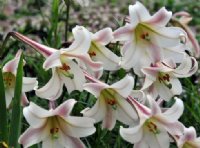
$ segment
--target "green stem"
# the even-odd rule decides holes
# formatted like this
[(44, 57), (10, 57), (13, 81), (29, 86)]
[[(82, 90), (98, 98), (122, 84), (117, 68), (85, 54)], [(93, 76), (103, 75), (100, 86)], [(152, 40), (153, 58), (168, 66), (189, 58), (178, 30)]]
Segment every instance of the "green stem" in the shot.
[(65, 27), (65, 41), (68, 41), (68, 36), (69, 24), (69, 20), (70, 6), (70, 0), (65, 0), (66, 10), (66, 14)]

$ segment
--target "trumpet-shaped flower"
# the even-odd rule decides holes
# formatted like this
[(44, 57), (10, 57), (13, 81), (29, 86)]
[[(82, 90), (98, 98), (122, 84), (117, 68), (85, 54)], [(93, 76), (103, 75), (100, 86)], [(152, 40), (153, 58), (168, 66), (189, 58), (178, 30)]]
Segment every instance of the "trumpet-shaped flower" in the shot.
[(167, 101), (173, 97), (174, 95), (178, 95), (182, 93), (182, 87), (180, 82), (178, 78), (181, 78), (188, 77), (195, 73), (198, 68), (198, 64), (195, 58), (186, 56), (184, 59), (184, 61), (178, 66), (171, 60), (163, 62), (160, 62), (154, 65), (152, 65), (152, 67), (143, 68), (142, 71), (145, 75), (145, 80), (143, 85), (142, 90), (147, 90), (149, 94), (150, 93), (156, 98), (158, 95), (163, 99)]
[[(178, 12), (173, 15), (172, 24), (182, 28), (184, 29), (188, 36), (189, 42), (187, 43), (189, 46), (191, 50), (192, 55), (196, 57), (196, 58), (200, 57), (200, 47), (198, 41), (195, 37), (195, 32), (194, 34), (192, 30), (188, 25), (189, 23), (192, 19), (191, 15), (189, 13), (182, 11), (180, 12)], [(180, 18), (177, 18), (178, 17)]]
[(27, 148), (34, 144), (38, 143), (42, 141), (42, 147), (45, 148), (49, 147), (54, 148), (68, 147), (73, 148), (81, 148), (85, 147), (83, 143), (80, 139), (80, 137), (84, 137), (92, 134), (95, 132), (94, 121), (93, 119), (85, 117), (80, 117), (70, 116), (70, 113), (73, 107), (76, 102), (74, 99), (69, 99), (55, 109), (46, 110), (38, 106), (32, 102), (31, 102), (29, 106), (23, 109), (23, 113), (27, 121), (30, 125), (30, 126), (19, 138), (19, 143), (23, 145), (23, 147)]
[(174, 47), (179, 45), (182, 37), (186, 37), (185, 32), (181, 29), (177, 27), (165, 27), (172, 15), (172, 13), (168, 11), (164, 8), (160, 9), (158, 12), (151, 16), (147, 10), (139, 1), (134, 5), (130, 5), (129, 7), (130, 23), (127, 23), (125, 26), (121, 27), (114, 32), (114, 36), (115, 40), (120, 41), (126, 41), (121, 51), (122, 56), (122, 60), (121, 64), (125, 69), (134, 68), (136, 74), (140, 75), (143, 73), (139, 70), (145, 66), (149, 66), (151, 63), (155, 63), (162, 60), (165, 56), (163, 50), (169, 49), (170, 47)]
[[(6, 107), (8, 108), (14, 96), (15, 83), (16, 77), (17, 69), (19, 62), (19, 61), (21, 54), (21, 52), (23, 51), (19, 50), (14, 59), (13, 59), (5, 64), (3, 68), (3, 76), (5, 91), (6, 103)], [(23, 77), (22, 86), (22, 97), (21, 102), (22, 100), (22, 105), (27, 105), (29, 101), (28, 100), (26, 96), (25, 92), (28, 92), (37, 88), (37, 85), (38, 83), (36, 79), (37, 78)]]
[(86, 83), (84, 86), (84, 90), (86, 90), (91, 93), (97, 98), (98, 98), (95, 104), (92, 108), (87, 108), (82, 111), (83, 115), (95, 119), (96, 123), (103, 120), (102, 128), (105, 128), (111, 130), (114, 128), (117, 119), (123, 123), (128, 124), (132, 124), (137, 121), (138, 117), (136, 112), (132, 106), (128, 103), (126, 99), (131, 92), (134, 84), (134, 79), (130, 76), (126, 76), (126, 77), (119, 81), (111, 85), (107, 85), (107, 84), (101, 82), (97, 83)]
[(117, 56), (111, 51), (106, 47), (104, 46), (106, 45), (113, 40), (113, 34), (111, 28), (106, 28), (104, 29), (99, 31), (94, 34), (91, 33), (92, 38), (90, 47), (88, 52), (92, 60), (97, 61), (101, 61), (105, 70), (116, 70), (120, 68), (119, 66), (120, 58)]
[(95, 75), (98, 75), (102, 69), (102, 64), (98, 62), (93, 62), (90, 57), (89, 58), (88, 52), (90, 45), (91, 38), (90, 34), (85, 28), (80, 26), (76, 26), (72, 31), (75, 39), (71, 46), (68, 48), (57, 50), (56, 49), (45, 46), (33, 41), (26, 37), (20, 34), (15, 32), (14, 36), (18, 38), (32, 47), (42, 54), (47, 58), (43, 65), (43, 68), (47, 70), (52, 68), (52, 77), (47, 84), (43, 87), (37, 90), (36, 89), (36, 93), (39, 97), (51, 100), (54, 100), (58, 98), (61, 94), (63, 85), (65, 85), (69, 93), (70, 93), (74, 90), (82, 90), (82, 87), (85, 82), (85, 78), (83, 72), (83, 71), (77, 63), (77, 61), (85, 62), (84, 63), (84, 64), (89, 66), (92, 71), (94, 71)]
[(139, 103), (134, 99), (133, 98), (129, 98), (132, 103), (135, 107), (138, 112), (140, 119), (140, 121), (138, 125), (127, 128), (120, 127), (120, 134), (122, 138), (131, 143), (134, 143), (134, 148), (169, 148), (170, 140), (168, 133), (172, 135), (182, 135), (183, 131), (183, 125), (179, 122), (177, 121), (183, 112), (183, 103), (180, 99), (176, 98), (176, 101), (172, 107), (168, 109), (164, 112), (162, 112), (158, 104), (151, 98), (148, 98), (152, 101), (151, 103), (151, 107), (149, 108)]
[(178, 148), (199, 148), (200, 146), (200, 137), (197, 138), (195, 129), (193, 128), (195, 127), (188, 127), (190, 128), (185, 128), (184, 131), (183, 135), (179, 136), (174, 136), (175, 139), (177, 144)]

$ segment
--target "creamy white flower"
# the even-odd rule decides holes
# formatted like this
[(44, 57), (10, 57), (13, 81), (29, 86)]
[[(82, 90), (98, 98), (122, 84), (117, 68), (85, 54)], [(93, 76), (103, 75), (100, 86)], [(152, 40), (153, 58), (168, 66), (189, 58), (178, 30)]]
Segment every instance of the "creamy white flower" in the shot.
[(85, 82), (85, 79), (82, 68), (77, 64), (77, 60), (82, 62), (89, 67), (95, 73), (93, 74), (99, 76), (100, 71), (102, 71), (102, 64), (98, 62), (93, 62), (89, 56), (88, 53), (91, 41), (91, 36), (89, 32), (84, 27), (80, 26), (76, 26), (72, 31), (75, 39), (74, 41), (69, 48), (63, 48), (59, 50), (42, 45), (16, 32), (13, 32), (13, 36), (17, 37), (19, 39), (32, 47), (42, 54), (46, 59), (43, 65), (44, 70), (52, 69), (52, 77), (47, 84), (43, 87), (37, 90), (36, 91), (36, 95), (37, 95), (42, 98), (44, 98), (50, 100), (54, 100), (58, 98), (62, 93), (62, 90), (64, 84), (70, 94), (73, 90), (77, 90), (82, 91), (83, 89), (82, 87)]
[(184, 131), (183, 135), (179, 136), (174, 136), (175, 139), (177, 144), (178, 148), (199, 148), (200, 146), (200, 137), (197, 138), (196, 132), (194, 128), (195, 127), (188, 127), (190, 128), (185, 128)]
[(130, 23), (128, 23), (124, 26), (114, 31), (114, 36), (115, 40), (120, 41), (126, 41), (121, 51), (122, 57), (122, 62), (121, 64), (123, 68), (128, 69), (133, 67), (136, 74), (142, 75), (141, 70), (144, 66), (148, 66), (152, 63), (155, 63), (162, 60), (165, 56), (163, 50), (169, 49), (171, 47), (178, 46), (181, 41), (181, 37), (186, 37), (185, 32), (181, 29), (177, 27), (165, 27), (169, 21), (172, 15), (172, 13), (168, 11), (163, 7), (158, 12), (151, 16), (147, 10), (139, 1), (134, 5), (130, 5), (129, 7)]
[(145, 80), (143, 86), (141, 90), (149, 91), (147, 92), (150, 93), (156, 98), (159, 95), (161, 99), (163, 99), (167, 101), (171, 99), (174, 95), (180, 95), (182, 92), (182, 86), (178, 78), (182, 78), (190, 76), (196, 72), (198, 68), (198, 64), (195, 58), (185, 55), (185, 57), (182, 63), (178, 66), (171, 60), (167, 60), (163, 62), (159, 62), (154, 65), (152, 65), (152, 67), (143, 68), (142, 71), (145, 75)]
[(80, 137), (84, 137), (93, 134), (96, 130), (94, 126), (94, 120), (90, 118), (84, 117), (80, 117), (70, 116), (71, 111), (73, 107), (76, 102), (74, 99), (69, 99), (55, 109), (46, 110), (38, 106), (32, 102), (31, 102), (29, 106), (23, 109), (23, 113), (27, 121), (30, 125), (30, 126), (19, 138), (18, 142), (23, 145), (23, 147), (27, 148), (34, 144), (38, 143), (42, 141), (42, 147), (45, 148), (81, 148), (85, 147), (83, 143), (80, 139)]
[(94, 34), (91, 33), (91, 44), (88, 52), (92, 60), (97, 61), (99, 61), (103, 63), (103, 68), (106, 70), (116, 70), (120, 68), (119, 64), (120, 60), (121, 59), (106, 47), (104, 46), (106, 45), (113, 40), (113, 34), (111, 28), (106, 28), (99, 31)]
[[(19, 50), (14, 59), (13, 59), (5, 64), (3, 68), (3, 76), (5, 91), (6, 103), (6, 107), (8, 108), (11, 102), (13, 97), (14, 97), (14, 92), (16, 80), (17, 69), (19, 62), (22, 51), (20, 50)], [(37, 85), (38, 83), (36, 79), (37, 78), (23, 77), (22, 84), (22, 97), (21, 102), (22, 100), (22, 105), (27, 105), (29, 102), (26, 96), (25, 92), (28, 92), (37, 88)]]
[(150, 101), (151, 107), (149, 108), (139, 103), (134, 99), (129, 97), (129, 99), (135, 107), (138, 112), (140, 120), (139, 124), (135, 126), (135, 125), (131, 126), (127, 128), (120, 127), (120, 134), (122, 138), (129, 142), (134, 144), (134, 148), (169, 148), (170, 142), (170, 138), (168, 134), (168, 133), (172, 135), (182, 135), (183, 131), (183, 125), (179, 122), (177, 121), (183, 112), (183, 103), (180, 99), (176, 98), (176, 101), (172, 107), (162, 112), (158, 104), (149, 96), (148, 95)]
[(96, 122), (99, 122), (103, 120), (102, 128), (106, 128), (110, 130), (114, 128), (116, 121), (117, 120), (118, 120), (123, 123), (128, 124), (132, 124), (137, 121), (138, 117), (136, 112), (134, 108), (129, 104), (126, 99), (131, 92), (134, 84), (134, 79), (130, 76), (126, 76), (126, 77), (119, 81), (111, 85), (108, 85), (102, 82), (94, 83), (86, 83), (84, 86), (84, 90), (86, 90), (94, 95), (97, 99), (96, 103), (95, 104), (92, 108), (87, 108), (82, 111), (83, 115), (89, 117), (94, 118)]

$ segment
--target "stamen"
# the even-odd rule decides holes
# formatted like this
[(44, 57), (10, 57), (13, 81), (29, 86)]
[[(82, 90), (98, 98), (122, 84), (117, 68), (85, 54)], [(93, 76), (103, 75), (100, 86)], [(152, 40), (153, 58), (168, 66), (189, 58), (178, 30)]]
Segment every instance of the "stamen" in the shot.
[(117, 106), (116, 105), (117, 103), (115, 99), (107, 99), (107, 104), (111, 105), (114, 110), (116, 110)]
[(68, 66), (65, 62), (60, 69), (66, 71), (70, 70), (71, 69), (70, 66)]
[(92, 57), (96, 56), (96, 54), (93, 50), (92, 52), (89, 52), (90, 57)]
[(141, 35), (141, 38), (145, 40), (150, 41), (150, 37), (148, 32), (144, 33)]
[(52, 137), (52, 139), (57, 139), (58, 137), (59, 128), (55, 127), (57, 128), (52, 128), (50, 129), (50, 133)]
[(164, 84), (164, 85), (170, 89), (172, 88), (172, 84), (170, 82), (169, 84), (170, 79), (170, 75), (168, 74), (166, 74), (160, 73), (158, 77), (159, 82)]
[(149, 131), (155, 134), (159, 134), (160, 133), (159, 129), (158, 129), (156, 124), (155, 124), (151, 121), (146, 121), (146, 125)]

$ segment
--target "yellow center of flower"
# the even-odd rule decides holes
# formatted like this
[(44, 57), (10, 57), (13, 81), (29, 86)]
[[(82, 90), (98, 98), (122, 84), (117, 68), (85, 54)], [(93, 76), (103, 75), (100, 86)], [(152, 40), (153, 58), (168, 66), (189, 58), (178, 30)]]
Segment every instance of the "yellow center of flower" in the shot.
[(169, 74), (161, 73), (161, 71), (158, 75), (158, 79), (160, 83), (162, 83), (167, 87), (170, 89), (172, 88), (172, 84), (170, 82), (169, 84), (170, 79), (170, 75)]
[(140, 25), (139, 23), (135, 29), (135, 37), (136, 41), (146, 41), (150, 42), (151, 40), (150, 34), (152, 31), (149, 27), (144, 24), (140, 23)]
[(4, 75), (3, 76), (4, 84), (5, 88), (14, 88), (15, 86), (15, 79), (16, 79), (14, 74), (13, 74), (10, 72), (6, 72), (2, 74)]
[(57, 127), (53, 127), (55, 128), (51, 128), (50, 131), (50, 132), (52, 139), (58, 139), (59, 135), (58, 137), (59, 128)]
[(145, 122), (145, 124), (146, 126), (149, 131), (155, 134), (159, 134), (160, 132), (156, 124), (155, 125), (152, 121), (148, 120)]
[(101, 52), (100, 48), (97, 43), (96, 44), (93, 40), (91, 43), (91, 46), (90, 46), (88, 54), (89, 54), (91, 58), (96, 57), (97, 53), (97, 52)]
[(63, 63), (61, 67), (58, 68), (58, 69), (63, 75), (72, 79), (74, 78), (74, 74), (72, 73), (70, 73), (71, 68), (70, 67), (70, 66), (65, 63)]
[(115, 111), (117, 108), (117, 102), (116, 98), (117, 92), (112, 89), (105, 89), (101, 91), (100, 99), (102, 96), (102, 99), (104, 99), (106, 103), (106, 104), (110, 105)]

